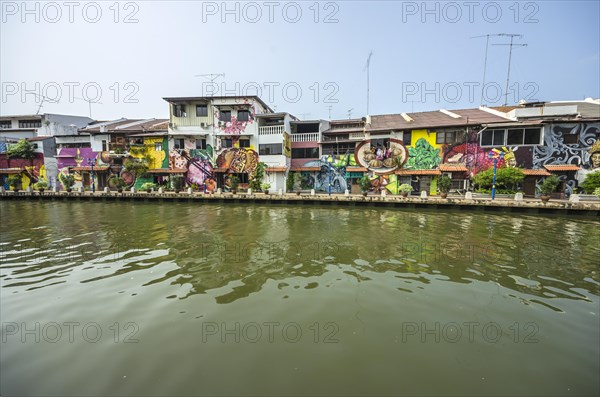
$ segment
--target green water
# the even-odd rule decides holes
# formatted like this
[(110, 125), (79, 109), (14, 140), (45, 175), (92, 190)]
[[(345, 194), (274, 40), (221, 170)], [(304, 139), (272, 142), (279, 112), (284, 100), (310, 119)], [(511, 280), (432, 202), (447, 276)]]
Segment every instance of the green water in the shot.
[(1, 216), (0, 266), (2, 341), (0, 345), (0, 395), (534, 395), (600, 395), (600, 282), (600, 230), (598, 220), (438, 211), (299, 207), (233, 204), (73, 203), (0, 202)]

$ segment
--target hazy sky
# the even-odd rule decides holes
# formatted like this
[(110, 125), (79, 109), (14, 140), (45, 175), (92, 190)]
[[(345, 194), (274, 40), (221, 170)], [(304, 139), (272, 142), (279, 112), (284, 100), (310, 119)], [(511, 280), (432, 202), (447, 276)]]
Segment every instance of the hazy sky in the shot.
[[(330, 105), (332, 118), (356, 117), (367, 114), (367, 74), (364, 66), (371, 50), (369, 114), (379, 114), (473, 107), (480, 105), (486, 39), (471, 36), (504, 33), (524, 35), (515, 39), (513, 50), (508, 103), (526, 100), (569, 100), (600, 96), (600, 1), (409, 2), (405, 1), (261, 2), (142, 1), (124, 2), (24, 2), (1, 0), (2, 20), (0, 31), (0, 78), (2, 83), (1, 114), (37, 113), (40, 95), (59, 99), (59, 103), (44, 102), (41, 112), (89, 115), (87, 99), (98, 101), (92, 105), (92, 114), (95, 119), (168, 117), (168, 107), (162, 96), (204, 96), (216, 88), (218, 95), (255, 94), (261, 89), (262, 97), (270, 106), (303, 118), (328, 118)], [(509, 42), (507, 35), (490, 37), (486, 80), (488, 84), (485, 104), (503, 105), (509, 52)], [(195, 75), (225, 73), (215, 79), (216, 86), (209, 86), (209, 79)]]

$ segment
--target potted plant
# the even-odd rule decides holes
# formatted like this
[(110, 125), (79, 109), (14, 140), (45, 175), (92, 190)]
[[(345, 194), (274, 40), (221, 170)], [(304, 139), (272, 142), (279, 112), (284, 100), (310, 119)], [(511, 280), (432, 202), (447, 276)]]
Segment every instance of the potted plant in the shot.
[(555, 191), (558, 186), (560, 181), (557, 175), (551, 175), (553, 176), (546, 177), (540, 186), (539, 189), (541, 193), (540, 199), (545, 203), (549, 201), (551, 193)]
[(156, 184), (155, 184), (151, 182), (145, 182), (147, 183), (143, 183), (140, 188), (141, 190), (145, 190), (147, 193), (151, 193), (154, 188), (156, 188)]
[(260, 191), (261, 189), (261, 182), (264, 176), (267, 167), (266, 163), (262, 162), (259, 162), (256, 167), (254, 171), (251, 175), (249, 186), (252, 190), (253, 191)]
[(47, 182), (43, 180), (40, 180), (34, 184), (34, 188), (40, 192), (40, 194), (42, 194), (48, 186), (48, 184)]
[(401, 193), (402, 197), (407, 197), (409, 193), (411, 193), (413, 190), (412, 186), (408, 184), (401, 184), (398, 188), (399, 192)]
[(440, 193), (440, 196), (445, 199), (447, 196), (452, 184), (452, 182), (451, 178), (446, 175), (442, 175), (438, 178), (437, 182), (437, 186)]
[(372, 188), (372, 184), (371, 181), (367, 175), (364, 175), (360, 180), (360, 185), (363, 196), (367, 197), (368, 191)]
[(191, 187), (193, 191), (197, 191), (201, 188), (200, 187), (197, 183), (193, 183), (189, 186)]
[(65, 175), (61, 174), (59, 178), (61, 183), (68, 193), (69, 193), (73, 190), (72, 189), (75, 184), (75, 179), (73, 175), (69, 174)]
[(8, 177), (7, 180), (8, 185), (12, 188), (14, 192), (18, 192), (19, 190), (22, 186), (22, 179), (20, 174), (13, 174)]
[(237, 194), (237, 192), (239, 184), (239, 178), (235, 175), (234, 175), (230, 177), (230, 184), (231, 190), (233, 194)]
[(289, 172), (289, 173), (286, 180), (286, 191), (290, 193), (294, 191), (294, 187), (296, 179), (296, 173), (294, 172)]
[(175, 193), (179, 193), (183, 188), (184, 184), (184, 181), (183, 176), (179, 175), (177, 175), (173, 177), (173, 185), (175, 192)]
[(269, 190), (271, 186), (271, 184), (269, 183), (261, 183), (260, 187), (264, 194), (269, 194)]
[(116, 188), (118, 193), (122, 193), (124, 188), (127, 186), (126, 182), (122, 177), (118, 176), (113, 178), (113, 184), (115, 188)]

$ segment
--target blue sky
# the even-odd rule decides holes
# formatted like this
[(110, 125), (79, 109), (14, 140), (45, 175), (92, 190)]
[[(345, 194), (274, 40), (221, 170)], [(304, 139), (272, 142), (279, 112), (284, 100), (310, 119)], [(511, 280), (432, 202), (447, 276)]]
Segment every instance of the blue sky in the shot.
[[(40, 94), (59, 99), (58, 103), (43, 102), (42, 112), (89, 115), (87, 99), (91, 100), (94, 119), (168, 117), (168, 108), (162, 96), (201, 96), (209, 92), (208, 79), (194, 75), (225, 73), (214, 80), (219, 94), (254, 94), (260, 85), (263, 99), (279, 111), (287, 111), (301, 118), (331, 118), (357, 117), (366, 115), (366, 59), (371, 50), (369, 114), (378, 114), (475, 107), (480, 104), (486, 38), (470, 39), (474, 36), (501, 33), (523, 34), (513, 42), (526, 45), (513, 47), (508, 103), (526, 100), (573, 100), (600, 96), (600, 1), (416, 2), (387, 1), (377, 2), (349, 1), (319, 2), (228, 2), (204, 2), (196, 1), (168, 2), (154, 1), (116, 2), (76, 2), (72, 9), (64, 3), (29, 2), (25, 11), (21, 2), (3, 1), (0, 31), (0, 79), (2, 83), (1, 114), (36, 113)], [(503, 105), (509, 48), (509, 37), (490, 37), (486, 76), (488, 87), (486, 105)], [(28, 90), (39, 95), (23, 94)]]

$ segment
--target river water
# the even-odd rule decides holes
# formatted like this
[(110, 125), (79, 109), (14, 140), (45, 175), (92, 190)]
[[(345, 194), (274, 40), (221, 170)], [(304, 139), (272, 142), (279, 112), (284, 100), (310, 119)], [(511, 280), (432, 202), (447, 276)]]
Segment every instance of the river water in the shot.
[(2, 339), (0, 353), (0, 395), (575, 395), (598, 395), (600, 366), (600, 227), (596, 219), (421, 210), (313, 207), (246, 204), (37, 202), (0, 202), (1, 216), (0, 267)]

